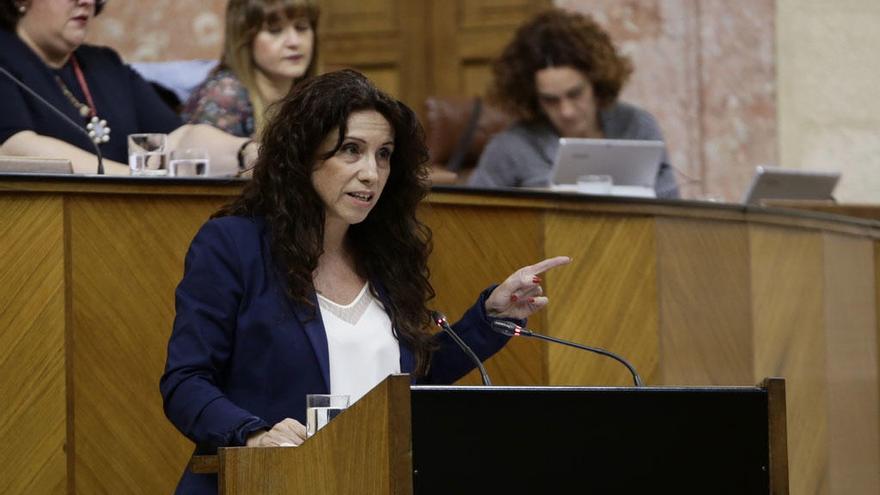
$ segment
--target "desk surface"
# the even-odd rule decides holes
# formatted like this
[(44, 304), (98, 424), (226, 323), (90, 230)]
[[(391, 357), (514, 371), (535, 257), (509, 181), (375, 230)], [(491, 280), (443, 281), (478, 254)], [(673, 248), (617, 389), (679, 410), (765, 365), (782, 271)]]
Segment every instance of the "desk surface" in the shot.
[[(845, 205), (805, 207), (783, 203), (769, 207), (748, 206), (740, 204), (681, 200), (670, 200), (586, 195), (564, 192), (526, 190), (513, 188), (481, 189), (458, 186), (434, 186), (428, 197), (429, 203), (475, 206), (531, 209), (687, 218), (782, 225), (858, 235), (880, 239), (880, 215), (874, 216), (880, 207), (872, 207), (869, 214), (852, 215)], [(223, 196), (236, 196), (248, 180), (236, 178), (187, 178), (33, 174), (0, 174), (0, 192), (43, 192), (85, 194)]]

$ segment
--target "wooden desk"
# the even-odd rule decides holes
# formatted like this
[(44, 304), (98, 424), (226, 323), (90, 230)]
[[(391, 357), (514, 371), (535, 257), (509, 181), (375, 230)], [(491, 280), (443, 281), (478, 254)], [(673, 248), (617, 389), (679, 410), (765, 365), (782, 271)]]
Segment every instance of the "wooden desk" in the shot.
[(786, 200), (765, 200), (764, 203), (768, 206), (776, 208), (783, 208), (812, 211), (859, 218), (877, 221), (880, 221), (880, 204), (860, 203), (836, 203), (828, 201)]
[[(478, 291), (520, 266), (554, 254), (572, 255), (573, 264), (545, 275), (551, 306), (529, 322), (533, 329), (626, 354), (652, 385), (752, 385), (765, 376), (784, 376), (787, 381), (790, 480), (793, 493), (880, 493), (877, 285), (880, 278), (880, 223), (821, 214), (702, 203), (607, 199), (520, 192), (483, 192), (436, 188), (420, 213), (433, 230), (432, 280), (438, 295), (434, 307), (454, 317), (471, 304)], [(158, 387), (174, 312), (173, 291), (181, 275), (184, 254), (193, 235), (213, 210), (239, 193), (240, 184), (161, 179), (0, 177), (0, 403), (0, 474), (12, 493), (170, 493), (191, 452), (191, 445), (164, 419)], [(627, 371), (615, 363), (573, 350), (516, 340), (487, 363), (494, 382), (504, 385), (627, 385)], [(478, 383), (472, 374), (463, 383)]]

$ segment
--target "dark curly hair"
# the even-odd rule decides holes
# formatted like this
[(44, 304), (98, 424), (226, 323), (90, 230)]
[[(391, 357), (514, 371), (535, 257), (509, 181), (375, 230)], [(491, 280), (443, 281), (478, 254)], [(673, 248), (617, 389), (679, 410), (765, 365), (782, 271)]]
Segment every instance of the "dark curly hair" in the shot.
[(609, 36), (591, 17), (554, 8), (540, 13), (519, 28), (511, 42), (507, 45), (502, 54), (493, 64), (494, 81), (490, 93), (493, 100), (508, 111), (525, 120), (541, 119), (543, 115), (539, 105), (534, 78), (536, 71), (550, 67), (571, 66), (585, 74), (591, 84), (599, 108), (606, 107), (615, 101), (632, 71), (631, 61), (616, 50)]
[[(434, 347), (426, 303), (435, 295), (428, 278), (427, 259), (431, 249), (431, 232), (416, 216), (416, 208), (427, 193), (427, 151), (422, 127), (411, 108), (379, 91), (364, 75), (352, 70), (341, 70), (299, 82), (276, 106), (264, 132), (262, 144), (251, 182), (246, 185), (240, 197), (217, 212), (214, 217), (232, 215), (264, 217), (270, 230), (273, 256), (286, 275), (288, 296), (292, 301), (314, 307), (311, 300), (314, 289), (312, 274), (316, 268), (323, 248), (325, 206), (313, 186), (311, 176), (317, 161), (331, 157), (340, 149), (347, 131), (347, 121), (352, 113), (363, 110), (375, 110), (385, 117), (394, 130), (394, 149), (391, 159), (390, 174), (377, 204), (363, 222), (350, 226), (346, 239), (355, 259), (357, 272), (370, 282), (373, 295), (377, 297), (376, 286), (382, 287), (387, 293), (387, 309), (396, 335), (415, 352), (419, 375), (426, 370), (429, 356)], [(335, 148), (318, 157), (320, 143), (329, 135), (336, 136)]]
[[(0, 0), (0, 28), (9, 31), (14, 31), (20, 19), (23, 15), (18, 9), (18, 5), (25, 3), (21, 0)], [(95, 15), (98, 15), (103, 9), (107, 1), (108, 0), (96, 0), (96, 6)]]

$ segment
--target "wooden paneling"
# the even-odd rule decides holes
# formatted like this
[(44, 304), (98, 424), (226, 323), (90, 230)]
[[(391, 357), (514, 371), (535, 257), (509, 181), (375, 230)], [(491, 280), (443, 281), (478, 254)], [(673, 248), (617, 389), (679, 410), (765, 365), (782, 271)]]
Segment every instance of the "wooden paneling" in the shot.
[(320, 29), (320, 67), (323, 72), (349, 66), (362, 71), (384, 90), (399, 98), (418, 112), (422, 111), (425, 98), (430, 95), (469, 95), (484, 94), (491, 77), (489, 63), (510, 39), (517, 26), (538, 10), (551, 4), (550, 0), (327, 0), (322, 5), (322, 19)]
[(878, 379), (877, 341), (875, 311), (871, 311), (876, 301), (874, 271), (874, 249), (872, 241), (834, 234), (824, 234), (824, 265), (825, 291), (824, 298), (826, 342), (827, 348), (826, 369), (828, 384), (830, 456), (831, 460), (830, 485), (835, 493), (880, 493), (880, 435), (876, 421), (880, 416), (880, 406), (877, 387)]
[(432, 62), (429, 74), (429, 92), (436, 95), (484, 95), (491, 79), (490, 64), (501, 52), (512, 36), (518, 26), (536, 12), (551, 5), (549, 0), (433, 0), (432, 5), (432, 36), (429, 48)]
[[(477, 292), (521, 266), (561, 253), (574, 256), (574, 264), (553, 270), (543, 277), (552, 304), (528, 323), (536, 330), (621, 352), (633, 361), (650, 383), (660, 385), (754, 384), (768, 374), (787, 378), (792, 493), (876, 493), (878, 422), (877, 295), (880, 223), (714, 205), (574, 198), (564, 195), (455, 192), (434, 192), (419, 213), (434, 232), (435, 249), (430, 261), (437, 298), (432, 305), (454, 319), (473, 302)], [(74, 177), (47, 181), (5, 181), (0, 199), (0, 398), (13, 407), (0, 408), (0, 476), (19, 492), (55, 493), (74, 481), (78, 493), (170, 493), (190, 452), (190, 444), (163, 417), (158, 389), (173, 312), (173, 290), (182, 273), (182, 258), (192, 236), (214, 208), (239, 191), (237, 185), (94, 181)], [(489, 362), (489, 371), (499, 384), (627, 384), (626, 372), (612, 362), (537, 342), (516, 340)], [(65, 343), (72, 359), (67, 365), (69, 471), (65, 475)], [(477, 383), (473, 374), (464, 383)]]
[(841, 204), (830, 201), (804, 200), (763, 200), (761, 205), (777, 208), (784, 208), (797, 209), (834, 214), (866, 219), (869, 220), (880, 221), (880, 205), (872, 204)]
[(174, 314), (174, 290), (182, 272), (185, 251), (197, 229), (221, 201), (217, 199), (180, 199), (146, 196), (138, 198), (88, 196), (71, 198), (69, 207), (73, 305), (75, 434), (77, 441), (75, 470), (77, 493), (171, 493), (193, 447), (164, 417), (158, 385), (166, 357), (166, 346)]
[(379, 88), (391, 95), (397, 96), (400, 94), (401, 90), (399, 78), (396, 70), (390, 67), (364, 68), (360, 71), (371, 80)]
[(460, 94), (469, 95), (485, 95), (492, 82), (493, 77), (491, 69), (489, 65), (485, 63), (473, 62), (464, 62), (461, 67), (459, 77)]
[(755, 354), (755, 376), (782, 376), (786, 379), (790, 480), (792, 493), (828, 493), (828, 392), (825, 380), (826, 366), (823, 299), (824, 295), (823, 250), (821, 233), (751, 225), (750, 236), (753, 317)]
[[(281, 494), (294, 495), (306, 494), (379, 495), (409, 495), (413, 493), (411, 423), (409, 378), (403, 375), (395, 375), (382, 382), (369, 394), (341, 414), (298, 448), (221, 449), (218, 464), (226, 469), (221, 469), (219, 493), (241, 495)], [(266, 472), (280, 473), (277, 477), (266, 478)]]
[(746, 385), (755, 383), (752, 372), (751, 302), (749, 296), (749, 248), (747, 227), (741, 224), (718, 222), (700, 222), (678, 219), (657, 219), (658, 294), (660, 310), (661, 353), (660, 374), (662, 382), (686, 385), (708, 384), (721, 385)]
[(0, 438), (3, 444), (0, 453), (0, 491), (7, 493), (66, 493), (68, 483), (66, 445), (65, 301), (63, 199), (56, 195), (36, 195), (0, 197), (0, 329)]
[(344, 0), (322, 0), (322, 16), (323, 26), (335, 34), (375, 34), (379, 32), (395, 33), (398, 29), (400, 21), (399, 14), (400, 2), (393, 0), (359, 0), (355, 2)]
[[(877, 333), (876, 336), (877, 347), (878, 365), (877, 373), (880, 377), (880, 242), (874, 240), (874, 258), (875, 282), (874, 286), (875, 296), (875, 302), (874, 306), (875, 310), (875, 320)], [(877, 392), (880, 396), (880, 380), (878, 380), (877, 387), (878, 387)], [(878, 429), (880, 429), (880, 415), (878, 415)]]
[[(514, 212), (503, 208), (487, 208), (476, 211), (472, 208), (426, 203), (420, 210), (420, 218), (433, 229), (434, 251), (429, 263), (432, 283), (437, 293), (433, 306), (454, 321), (469, 307), (474, 304), (476, 295), (491, 284), (500, 282), (518, 268), (538, 261), (544, 256), (542, 246), (541, 217), (538, 212)], [(525, 385), (546, 383), (546, 365), (543, 353), (545, 346), (539, 343), (516, 339), (486, 363), (487, 371), (495, 384)], [(462, 383), (469, 384), (481, 383), (476, 370), (463, 379)], [(528, 322), (537, 329), (543, 328), (543, 314), (538, 314)]]
[(479, 30), (489, 27), (508, 27), (517, 25), (530, 15), (536, 8), (536, 2), (529, 0), (456, 0), (442, 3), (457, 5), (459, 23), (462, 28)]
[(382, 89), (406, 102), (415, 109), (420, 109), (426, 94), (427, 67), (426, 58), (427, 6), (425, 0), (371, 0), (367, 1), (331, 0), (322, 4), (322, 17), (320, 29), (320, 49), (319, 62), (322, 72), (348, 67), (362, 71)]
[[(626, 218), (607, 215), (554, 214), (547, 217), (545, 230), (546, 256), (567, 255), (572, 256), (572, 263), (547, 273), (546, 286), (553, 305), (547, 313), (547, 332), (553, 336), (587, 345), (600, 347), (626, 356), (648, 383), (655, 382), (658, 353), (658, 332), (656, 263), (654, 219), (647, 217)], [(550, 385), (612, 386), (633, 384), (631, 376), (623, 365), (608, 358), (557, 345), (547, 346)]]

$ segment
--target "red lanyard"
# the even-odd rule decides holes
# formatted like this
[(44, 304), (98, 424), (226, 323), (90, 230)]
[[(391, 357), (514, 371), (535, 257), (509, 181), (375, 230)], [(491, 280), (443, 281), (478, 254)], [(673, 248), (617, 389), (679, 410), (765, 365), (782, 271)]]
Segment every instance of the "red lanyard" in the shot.
[(71, 55), (71, 60), (73, 68), (75, 74), (81, 89), (86, 99), (91, 112), (90, 116), (95, 117), (97, 114), (97, 110), (84, 75), (76, 58), (75, 55)]

